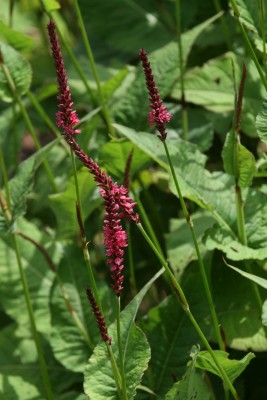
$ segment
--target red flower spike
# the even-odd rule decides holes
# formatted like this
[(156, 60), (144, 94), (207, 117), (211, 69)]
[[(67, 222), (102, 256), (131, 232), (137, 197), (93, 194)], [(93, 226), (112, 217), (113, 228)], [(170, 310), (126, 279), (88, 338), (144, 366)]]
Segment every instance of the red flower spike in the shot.
[(143, 68), (145, 76), (146, 81), (146, 85), (150, 96), (150, 103), (151, 111), (149, 112), (148, 119), (150, 125), (155, 125), (159, 133), (158, 137), (163, 141), (165, 141), (167, 136), (165, 122), (170, 122), (171, 114), (167, 110), (165, 106), (162, 106), (163, 101), (160, 98), (154, 79), (154, 75), (152, 74), (152, 70), (150, 66), (150, 62), (148, 60), (146, 51), (141, 48), (139, 53)]
[(70, 89), (68, 85), (68, 80), (66, 71), (64, 66), (64, 62), (62, 56), (54, 22), (51, 19), (47, 27), (50, 40), (52, 53), (56, 69), (58, 88), (59, 96), (58, 94), (59, 106), (59, 110), (56, 115), (57, 119), (57, 126), (63, 128), (64, 133), (76, 134), (81, 132), (73, 127), (79, 122), (79, 120), (76, 111), (72, 109), (73, 104), (71, 96)]
[(101, 312), (97, 304), (92, 292), (88, 287), (85, 289), (87, 297), (90, 303), (92, 310), (93, 313), (96, 319), (97, 324), (103, 341), (110, 345), (111, 343), (112, 338), (108, 336), (108, 332), (105, 320), (101, 313)]

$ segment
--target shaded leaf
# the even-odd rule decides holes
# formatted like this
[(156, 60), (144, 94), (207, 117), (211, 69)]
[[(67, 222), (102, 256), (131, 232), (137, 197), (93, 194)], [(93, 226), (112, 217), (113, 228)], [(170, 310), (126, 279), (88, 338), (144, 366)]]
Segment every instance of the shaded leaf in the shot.
[(32, 47), (33, 43), (33, 39), (31, 37), (27, 36), (20, 32), (13, 30), (2, 21), (0, 19), (0, 38), (4, 39), (9, 45), (13, 47), (17, 50), (24, 51), (28, 50)]
[(250, 273), (248, 273), (227, 263), (226, 264), (226, 265), (234, 270), (244, 277), (255, 283), (264, 288), (267, 289), (267, 280), (265, 279)]
[[(248, 353), (240, 360), (229, 359), (229, 353), (224, 352), (219, 350), (214, 350), (214, 354), (216, 358), (226, 373), (231, 382), (233, 383), (249, 364), (250, 362), (255, 356), (253, 353)], [(222, 376), (215, 365), (213, 360), (210, 355), (207, 351), (203, 351), (198, 353), (195, 365), (195, 367), (208, 371), (218, 376)]]
[[(150, 356), (150, 349), (146, 338), (143, 332), (135, 326), (134, 321), (138, 309), (143, 298), (147, 291), (156, 279), (164, 272), (162, 268), (140, 291), (126, 308), (122, 311), (120, 320), (121, 322), (121, 338), (122, 350), (124, 359), (127, 391), (129, 400), (133, 399), (135, 395), (136, 389), (140, 382), (144, 372), (147, 367)], [(102, 341), (95, 349), (85, 370), (84, 390), (87, 395), (97, 400), (104, 399), (119, 399), (110, 363), (108, 359), (106, 346)], [(119, 359), (118, 354), (118, 348), (116, 338), (116, 323), (113, 323), (108, 330), (113, 339), (111, 344), (117, 363)]]
[(267, 326), (267, 300), (265, 300), (263, 304), (262, 311), (261, 320), (262, 318), (262, 324), (265, 326)]
[(262, 104), (262, 108), (258, 115), (257, 114), (256, 123), (256, 128), (260, 139), (267, 145), (267, 100), (265, 99)]
[[(10, 46), (5, 43), (1, 42), (0, 44), (3, 61), (9, 72), (15, 85), (17, 94), (21, 95), (25, 94), (30, 87), (32, 77), (32, 73), (30, 65), (26, 59), (23, 56)], [(0, 68), (0, 94), (1, 100), (8, 103), (13, 101), (14, 97), (11, 91), (8, 83), (2, 68)]]

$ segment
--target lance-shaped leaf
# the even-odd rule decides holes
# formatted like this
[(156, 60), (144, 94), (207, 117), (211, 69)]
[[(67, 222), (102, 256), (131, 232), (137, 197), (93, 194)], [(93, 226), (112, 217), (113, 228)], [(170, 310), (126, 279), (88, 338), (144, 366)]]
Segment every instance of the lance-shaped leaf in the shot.
[(256, 118), (256, 128), (260, 139), (267, 145), (267, 99), (265, 99), (262, 104), (262, 108)]
[(256, 169), (256, 164), (255, 159), (252, 153), (243, 146), (239, 141), (234, 129), (232, 129), (227, 135), (222, 154), (224, 164), (224, 168), (227, 173), (235, 177), (240, 187), (247, 187), (251, 185)]
[[(124, 359), (127, 393), (129, 400), (133, 399), (136, 393), (136, 389), (140, 382), (144, 372), (147, 368), (150, 357), (150, 347), (144, 334), (140, 329), (135, 326), (134, 321), (137, 311), (144, 296), (155, 280), (164, 272), (162, 268), (143, 288), (123, 311), (120, 318), (121, 328), (121, 342)], [(91, 398), (97, 400), (119, 400), (117, 392), (116, 386), (107, 352), (105, 343), (101, 342), (95, 349), (93, 354), (89, 360), (88, 364), (85, 370), (85, 374), (84, 389), (86, 394)], [(118, 364), (119, 362), (117, 340), (116, 323), (112, 323), (108, 331), (112, 338), (112, 348)]]

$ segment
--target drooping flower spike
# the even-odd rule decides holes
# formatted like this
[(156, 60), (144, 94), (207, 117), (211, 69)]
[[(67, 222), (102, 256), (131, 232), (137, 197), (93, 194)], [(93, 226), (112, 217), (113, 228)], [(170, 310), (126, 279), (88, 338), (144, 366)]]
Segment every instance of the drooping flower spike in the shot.
[(167, 134), (165, 122), (169, 122), (171, 118), (171, 114), (168, 112), (166, 107), (162, 105), (163, 101), (160, 98), (160, 96), (154, 80), (154, 76), (148, 60), (147, 54), (145, 50), (141, 49), (139, 53), (143, 68), (145, 76), (146, 81), (146, 85), (150, 96), (150, 103), (151, 111), (149, 112), (148, 119), (151, 126), (155, 125), (159, 133), (158, 137), (163, 141), (166, 141)]
[(74, 126), (79, 121), (76, 112), (72, 110), (73, 103), (71, 99), (67, 76), (56, 31), (54, 22), (50, 20), (48, 28), (52, 52), (55, 62), (57, 77), (59, 94), (58, 98), (60, 102), (59, 111), (57, 114), (57, 123), (63, 130), (62, 134), (74, 153), (94, 177), (97, 184), (101, 189), (100, 193), (104, 200), (105, 206), (104, 232), (106, 253), (112, 274), (113, 283), (112, 287), (116, 295), (119, 296), (123, 288), (123, 280), (122, 269), (124, 268), (123, 261), (124, 252), (123, 248), (127, 246), (127, 236), (121, 225), (121, 219), (125, 218), (136, 223), (139, 223), (139, 215), (132, 210), (136, 204), (128, 195), (128, 189), (113, 182), (111, 178), (107, 176), (105, 172), (101, 170), (96, 162), (91, 158), (87, 156), (77, 143), (74, 137), (74, 133), (79, 133), (79, 131), (75, 130)]
[(97, 324), (103, 341), (110, 345), (111, 343), (112, 338), (108, 336), (108, 331), (104, 317), (101, 313), (101, 312), (97, 304), (92, 292), (88, 287), (85, 289), (87, 297), (90, 303), (92, 310), (93, 313), (96, 319)]

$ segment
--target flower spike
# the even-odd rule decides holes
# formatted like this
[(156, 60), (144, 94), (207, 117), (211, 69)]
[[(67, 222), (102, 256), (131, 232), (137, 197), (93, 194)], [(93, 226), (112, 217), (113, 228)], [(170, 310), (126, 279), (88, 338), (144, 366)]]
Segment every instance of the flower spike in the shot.
[(145, 50), (141, 49), (139, 53), (143, 68), (146, 80), (146, 84), (150, 97), (150, 103), (151, 111), (149, 112), (148, 119), (151, 126), (155, 125), (159, 133), (158, 137), (159, 137), (161, 141), (165, 141), (167, 136), (165, 122), (169, 122), (171, 118), (171, 114), (168, 112), (166, 107), (162, 105), (163, 101), (160, 98), (154, 79), (154, 75), (152, 74), (152, 70), (150, 66), (150, 62), (148, 60), (147, 54)]
[(85, 289), (87, 297), (90, 303), (92, 310), (93, 313), (96, 319), (97, 324), (103, 341), (110, 345), (111, 343), (112, 338), (108, 336), (108, 331), (105, 320), (97, 304), (93, 295), (92, 291), (88, 287)]
[(76, 112), (76, 111), (72, 109), (73, 104), (71, 96), (70, 89), (68, 85), (68, 81), (67, 74), (65, 69), (64, 64), (56, 31), (55, 23), (50, 19), (48, 26), (47, 25), (51, 46), (53, 56), (57, 74), (58, 90), (59, 110), (56, 115), (57, 119), (57, 125), (62, 128), (66, 132), (70, 134), (77, 134), (81, 132), (73, 127), (80, 122)]

